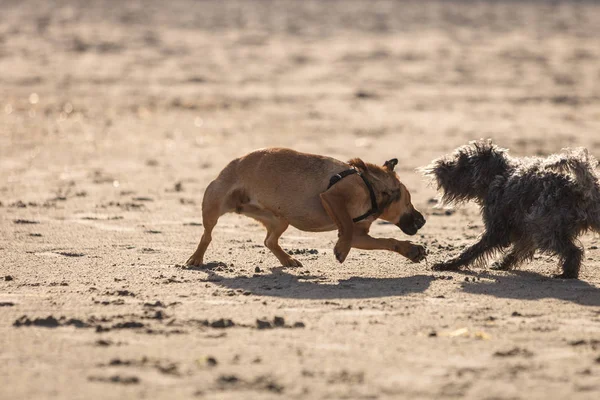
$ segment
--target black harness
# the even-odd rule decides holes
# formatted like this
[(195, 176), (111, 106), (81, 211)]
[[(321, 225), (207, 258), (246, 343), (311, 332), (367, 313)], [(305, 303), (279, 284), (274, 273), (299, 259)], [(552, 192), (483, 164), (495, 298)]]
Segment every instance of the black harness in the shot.
[(353, 218), (353, 222), (358, 222), (363, 220), (374, 214), (378, 213), (379, 209), (377, 203), (375, 194), (372, 186), (365, 176), (355, 169), (353, 168), (341, 172), (331, 177), (328, 189), (345, 177), (350, 176), (348, 175), (358, 174), (362, 179), (369, 191), (371, 202), (371, 209), (364, 214), (358, 217)]

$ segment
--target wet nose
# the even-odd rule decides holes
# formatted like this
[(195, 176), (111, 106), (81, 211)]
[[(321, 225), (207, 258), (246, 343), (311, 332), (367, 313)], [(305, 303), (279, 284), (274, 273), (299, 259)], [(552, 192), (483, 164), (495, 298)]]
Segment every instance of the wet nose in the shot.
[(415, 218), (415, 223), (418, 227), (419, 229), (425, 225), (426, 221), (422, 214), (419, 212), (417, 212)]

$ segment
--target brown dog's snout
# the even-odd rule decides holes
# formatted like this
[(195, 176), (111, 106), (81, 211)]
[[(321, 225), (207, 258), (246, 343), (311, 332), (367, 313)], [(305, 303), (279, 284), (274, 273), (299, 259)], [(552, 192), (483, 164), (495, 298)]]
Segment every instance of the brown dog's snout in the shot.
[(415, 224), (417, 228), (418, 229), (422, 228), (425, 225), (426, 221), (424, 217), (420, 212), (415, 210), (415, 215), (414, 220), (415, 218)]
[(420, 228), (425, 225), (426, 220), (421, 213), (416, 210), (415, 209), (412, 213), (403, 215), (400, 219), (397, 225), (403, 232), (409, 235), (415, 235)]

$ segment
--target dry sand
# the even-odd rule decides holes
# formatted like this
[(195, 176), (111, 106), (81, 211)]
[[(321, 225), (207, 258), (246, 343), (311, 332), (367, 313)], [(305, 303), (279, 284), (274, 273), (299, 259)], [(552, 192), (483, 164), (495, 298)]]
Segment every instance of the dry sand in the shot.
[[(432, 207), (434, 192), (414, 170), (468, 140), (489, 136), (516, 155), (548, 154), (567, 146), (585, 146), (600, 157), (600, 5), (590, 2), (555, 2), (225, 1), (2, 1), (0, 8), (0, 399), (244, 398), (369, 399), (423, 398), (520, 399), (600, 398), (600, 239), (590, 234), (581, 238), (587, 255), (580, 281), (559, 281), (548, 277), (557, 270), (556, 259), (540, 257), (513, 273), (478, 269), (457, 273), (433, 273), (431, 263), (455, 254), (482, 231), (481, 219), (474, 205), (449, 213)], [(305, 265), (299, 269), (282, 269), (263, 245), (264, 229), (250, 219), (231, 214), (220, 219), (204, 268), (181, 268), (202, 234), (200, 205), (204, 188), (230, 159), (263, 146), (283, 146), (345, 159), (356, 156), (375, 163), (398, 156), (399, 174), (429, 222), (414, 240), (429, 247), (429, 263), (414, 264), (395, 254), (354, 250), (342, 266), (331, 254), (337, 233), (306, 233), (290, 228), (281, 240)], [(376, 223), (374, 236), (405, 237), (396, 227)]]

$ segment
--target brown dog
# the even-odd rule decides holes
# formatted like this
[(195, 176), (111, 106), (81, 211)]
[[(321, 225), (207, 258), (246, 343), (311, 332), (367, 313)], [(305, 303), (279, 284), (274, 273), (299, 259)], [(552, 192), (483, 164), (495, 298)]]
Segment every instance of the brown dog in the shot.
[(425, 247), (408, 242), (389, 238), (374, 238), (368, 235), (371, 224), (378, 218), (394, 223), (408, 235), (414, 235), (425, 223), (424, 216), (412, 206), (409, 190), (399, 181), (394, 169), (398, 159), (388, 160), (383, 167), (365, 163), (357, 158), (345, 163), (332, 158), (279, 148), (269, 148), (255, 151), (230, 162), (214, 181), (210, 183), (205, 192), (202, 205), (204, 232), (196, 251), (187, 261), (187, 266), (202, 266), (205, 252), (211, 240), (211, 233), (221, 215), (232, 212), (246, 215), (261, 222), (268, 229), (264, 243), (285, 267), (301, 266), (300, 262), (288, 255), (278, 244), (278, 240), (290, 224), (300, 230), (316, 232), (338, 229), (338, 240), (333, 251), (340, 264), (345, 260), (351, 248), (387, 250), (397, 252), (414, 262), (420, 262), (425, 256)]

